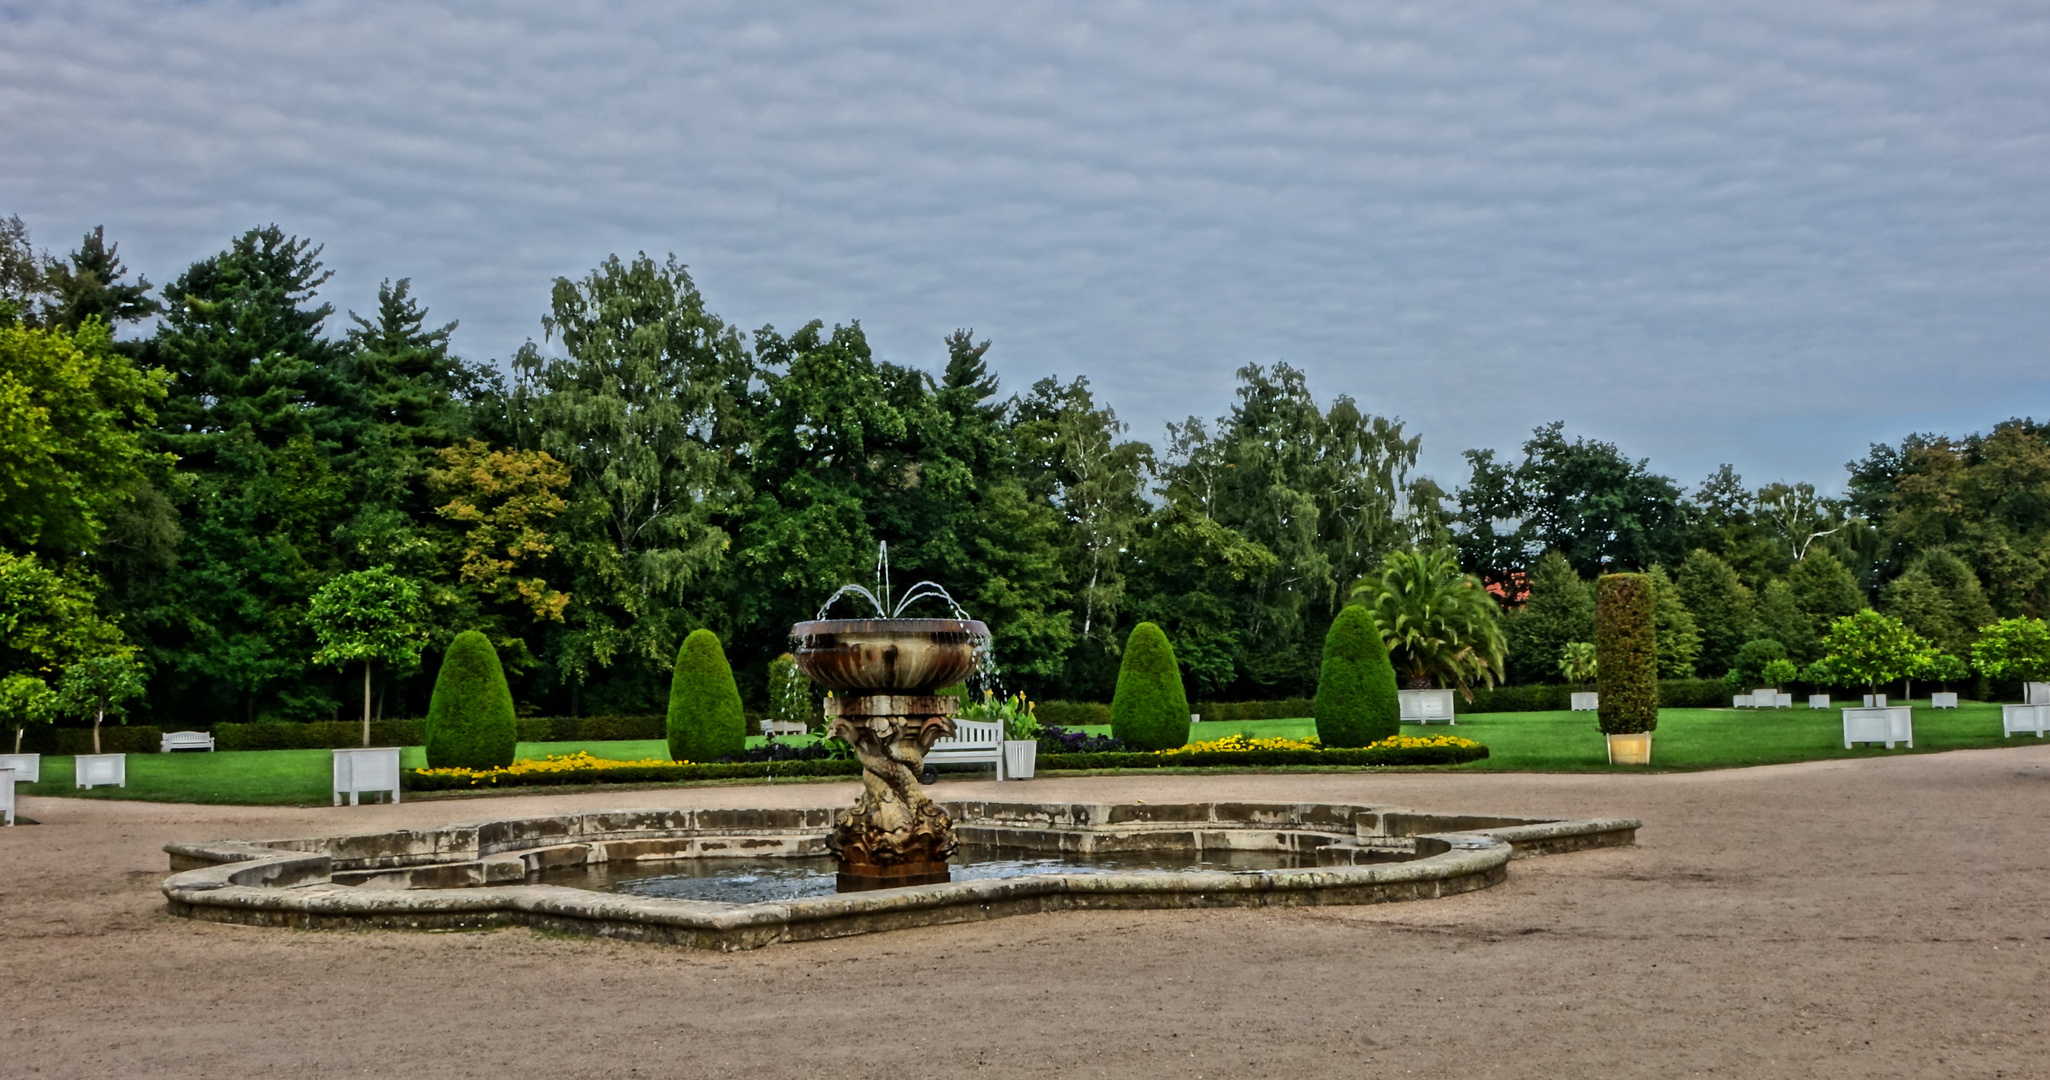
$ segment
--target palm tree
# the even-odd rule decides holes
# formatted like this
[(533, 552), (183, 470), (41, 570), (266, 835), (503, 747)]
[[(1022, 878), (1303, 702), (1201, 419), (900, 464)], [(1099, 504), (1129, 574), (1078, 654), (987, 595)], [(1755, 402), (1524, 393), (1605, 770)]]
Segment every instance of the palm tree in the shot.
[(1470, 703), (1474, 698), (1468, 683), (1479, 682), (1491, 688), (1502, 675), (1506, 649), (1495, 602), (1476, 577), (1462, 572), (1450, 554), (1442, 549), (1394, 552), (1377, 572), (1353, 588), (1352, 599), (1368, 607), (1389, 650), (1392, 661), (1406, 688), (1429, 688), (1435, 681), (1458, 688)]

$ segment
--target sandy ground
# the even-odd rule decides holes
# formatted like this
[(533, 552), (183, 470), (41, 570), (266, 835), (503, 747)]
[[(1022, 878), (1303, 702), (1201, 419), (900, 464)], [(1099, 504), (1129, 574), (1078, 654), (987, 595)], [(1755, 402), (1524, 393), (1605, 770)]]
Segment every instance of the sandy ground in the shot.
[[(504, 930), (478, 933), (310, 932), (193, 923), (166, 915), (158, 889), (166, 840), (301, 835), (505, 816), (559, 807), (840, 804), (852, 784), (729, 787), (412, 803), (396, 807), (265, 809), (26, 798), (22, 810), (46, 824), (0, 831), (0, 1077), (420, 1076), (571, 1077), (1343, 1076), (1572, 1077), (2050, 1077), (2050, 746), (2015, 749), (1656, 776), (1465, 774), (1117, 777), (1004, 784), (1003, 795), (1095, 799), (1310, 799), (1519, 814), (1640, 816), (1638, 847), (1520, 861), (1503, 887), (1451, 899), (1356, 908), (1052, 914), (725, 954)], [(997, 784), (954, 782), (943, 797), (996, 793)]]

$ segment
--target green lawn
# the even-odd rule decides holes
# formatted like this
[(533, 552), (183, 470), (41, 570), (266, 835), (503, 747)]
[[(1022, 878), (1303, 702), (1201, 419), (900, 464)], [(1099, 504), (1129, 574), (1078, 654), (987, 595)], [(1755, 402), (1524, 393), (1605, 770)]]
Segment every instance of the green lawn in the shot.
[[(325, 750), (266, 751), (129, 755), (129, 787), (79, 791), (72, 786), (72, 758), (46, 755), (42, 764), (43, 782), (18, 788), (24, 794), (234, 804), (317, 804), (329, 802), (330, 753)], [(1877, 748), (1843, 749), (1838, 711), (1800, 708), (1765, 711), (1714, 709), (1663, 710), (1652, 753), (1656, 768), (1704, 769), (1905, 753)], [(1457, 726), (1431, 725), (1431, 733), (1456, 733), (1489, 745), (1491, 758), (1458, 768), (1470, 770), (1607, 771), (1604, 742), (1589, 712), (1484, 713), (1463, 717)], [(1968, 703), (1956, 710), (1915, 709), (1916, 752), (2039, 744), (2032, 735), (2001, 739), (1999, 705)], [(598, 757), (625, 760), (667, 757), (662, 740), (521, 743), (517, 755), (523, 758), (586, 751)], [(1303, 736), (1315, 733), (1310, 719), (1204, 722), (1196, 727), (1192, 737), (1206, 740), (1238, 732), (1251, 736)], [(402, 761), (407, 769), (424, 765), (424, 750), (409, 746)]]

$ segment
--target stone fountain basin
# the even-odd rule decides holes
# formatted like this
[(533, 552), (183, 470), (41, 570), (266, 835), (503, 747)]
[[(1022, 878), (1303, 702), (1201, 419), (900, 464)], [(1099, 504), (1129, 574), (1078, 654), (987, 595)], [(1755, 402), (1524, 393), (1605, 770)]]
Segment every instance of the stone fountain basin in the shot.
[(871, 620), (826, 620), (798, 623), (792, 627), (793, 653), (801, 670), (815, 682), (834, 690), (859, 692), (888, 691), (917, 694), (957, 683), (974, 671), (991, 635), (983, 622), (972, 620), (944, 619), (875, 619)]
[(1384, 806), (1276, 803), (1102, 804), (962, 801), (943, 804), (966, 843), (1066, 853), (1167, 849), (1295, 852), (1317, 865), (1277, 870), (1047, 874), (951, 882), (747, 905), (646, 897), (527, 882), (543, 870), (607, 862), (821, 855), (834, 810), (641, 810), (577, 813), (384, 833), (263, 841), (168, 844), (172, 873), (162, 887), (172, 914), (211, 921), (310, 928), (455, 929), (513, 925), (726, 950), (1055, 910), (1361, 904), (1430, 898), (1483, 889), (1505, 880), (1511, 859), (1634, 843), (1635, 819), (1547, 819), (1435, 814)]

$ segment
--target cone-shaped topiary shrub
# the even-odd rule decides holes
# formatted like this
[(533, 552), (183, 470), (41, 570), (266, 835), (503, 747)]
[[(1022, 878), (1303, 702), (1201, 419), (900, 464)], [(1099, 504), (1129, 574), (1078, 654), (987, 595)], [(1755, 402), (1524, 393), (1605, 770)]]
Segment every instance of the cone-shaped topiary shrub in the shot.
[(1605, 574), (1597, 580), (1596, 646), (1599, 729), (1606, 734), (1629, 734), (1651, 732), (1657, 727), (1659, 698), (1656, 639), (1654, 626), (1655, 596), (1651, 579), (1645, 574)]
[(1401, 716), (1394, 670), (1385, 644), (1368, 608), (1352, 603), (1342, 609), (1327, 632), (1320, 675), (1313, 707), (1319, 741), (1324, 747), (1339, 748), (1362, 747), (1397, 733)]
[(691, 632), (680, 649), (674, 671), (667, 715), (667, 739), (672, 760), (704, 763), (745, 750), (745, 719), (735, 680), (717, 636), (705, 628)]
[(1181, 676), (1165, 633), (1155, 623), (1141, 622), (1134, 628), (1125, 647), (1111, 709), (1112, 734), (1134, 750), (1149, 751), (1177, 748), (1187, 744), (1189, 733), (1189, 709)]
[(499, 658), (489, 639), (478, 631), (466, 631), (456, 636), (445, 655), (431, 695), (426, 726), (426, 755), (429, 768), (495, 768), (513, 764), (517, 742), (516, 711)]

